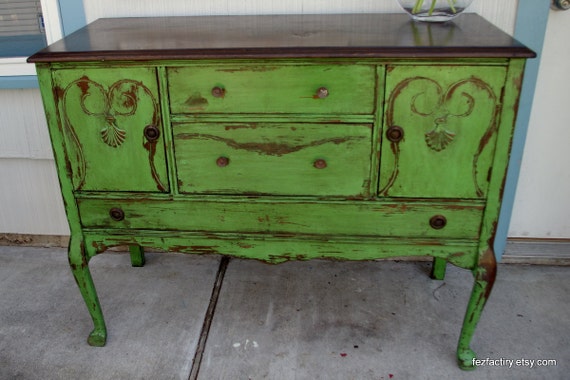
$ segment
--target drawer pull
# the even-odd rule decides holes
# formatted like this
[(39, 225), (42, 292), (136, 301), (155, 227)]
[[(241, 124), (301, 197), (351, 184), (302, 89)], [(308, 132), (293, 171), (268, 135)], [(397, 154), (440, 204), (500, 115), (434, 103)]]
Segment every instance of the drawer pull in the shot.
[(317, 90), (316, 95), (317, 97), (321, 99), (327, 98), (329, 94), (329, 90), (325, 87), (321, 87)]
[(386, 133), (386, 136), (389, 141), (397, 143), (398, 142), (402, 140), (404, 136), (404, 129), (398, 126), (392, 126), (390, 127), (389, 127)]
[(221, 156), (223, 157), (219, 157), (216, 161), (217, 166), (220, 167), (225, 167), (229, 165), (229, 158), (225, 157)]
[(447, 223), (447, 219), (442, 215), (434, 215), (430, 220), (430, 226), (434, 229), (441, 229), (445, 227)]
[(111, 208), (109, 212), (110, 218), (116, 221), (120, 221), (124, 220), (125, 216), (124, 212), (122, 209), (118, 208)]
[(147, 125), (144, 129), (143, 133), (145, 137), (149, 142), (153, 142), (157, 140), (160, 136), (160, 130), (154, 125)]
[(325, 160), (323, 159), (317, 159), (316, 161), (315, 159), (313, 166), (318, 169), (323, 169), (327, 167), (327, 164)]
[(223, 98), (225, 95), (225, 89), (224, 89), (220, 87), (216, 86), (217, 87), (213, 87), (211, 92), (213, 97), (218, 98)]

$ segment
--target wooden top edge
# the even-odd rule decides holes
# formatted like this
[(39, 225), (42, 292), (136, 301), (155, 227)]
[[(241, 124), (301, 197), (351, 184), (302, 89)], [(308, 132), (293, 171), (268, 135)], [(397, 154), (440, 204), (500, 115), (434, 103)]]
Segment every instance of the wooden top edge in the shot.
[(435, 24), (414, 22), (406, 14), (332, 14), (326, 15), (205, 16), (99, 19), (30, 57), (27, 62), (131, 61), (183, 59), (248, 58), (452, 58), (533, 58), (535, 53), (476, 14), (459, 15), (453, 22)]

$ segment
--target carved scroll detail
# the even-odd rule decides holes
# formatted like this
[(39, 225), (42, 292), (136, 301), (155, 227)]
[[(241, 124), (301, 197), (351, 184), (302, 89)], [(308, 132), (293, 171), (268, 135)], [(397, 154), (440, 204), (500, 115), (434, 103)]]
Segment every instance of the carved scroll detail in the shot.
[[(160, 125), (160, 115), (158, 102), (150, 89), (141, 82), (129, 79), (125, 79), (114, 82), (108, 89), (90, 78), (84, 76), (68, 84), (63, 92), (62, 101), (62, 111), (65, 123), (64, 127), (66, 132), (75, 148), (79, 182), (77, 189), (81, 189), (85, 182), (86, 164), (82, 147), (68, 114), (69, 97), (72, 89), (79, 88), (81, 92), (79, 99), (79, 109), (85, 114), (105, 121), (100, 131), (101, 140), (107, 145), (113, 148), (118, 148), (126, 141), (127, 131), (121, 128), (117, 123), (117, 117), (128, 117), (134, 115), (137, 111), (139, 99), (138, 93), (142, 91), (152, 102), (153, 107), (150, 124)], [(143, 144), (144, 148), (149, 152), (149, 160), (152, 177), (160, 191), (165, 191), (165, 187), (161, 182), (154, 164), (154, 156), (156, 152), (156, 141)], [(96, 94), (100, 95), (100, 101), (89, 103), (89, 99)]]
[[(411, 113), (425, 118), (433, 118), (434, 127), (424, 134), (424, 139), (428, 147), (435, 152), (440, 152), (446, 149), (456, 138), (456, 132), (448, 129), (447, 124), (449, 117), (460, 118), (468, 117), (475, 110), (475, 98), (465, 91), (460, 91), (464, 86), (470, 84), (487, 92), (490, 99), (495, 106), (490, 123), (482, 136), (473, 158), (472, 174), (476, 192), (478, 196), (483, 196), (483, 192), (477, 178), (477, 169), (479, 158), (497, 128), (497, 123), (500, 107), (494, 92), (490, 86), (481, 79), (474, 77), (457, 81), (444, 90), (440, 84), (434, 80), (427, 77), (418, 76), (406, 79), (399, 83), (392, 92), (387, 102), (386, 126), (395, 125), (394, 116), (395, 102), (400, 95), (411, 83), (421, 81), (425, 82), (424, 91), (413, 95), (409, 106)], [(399, 173), (399, 157), (401, 148), (398, 143), (390, 142), (390, 148), (394, 155), (394, 168), (392, 174), (380, 193), (385, 195), (394, 183)], [(459, 107), (456, 106), (458, 99), (464, 99)], [(423, 98), (430, 101), (419, 102)]]

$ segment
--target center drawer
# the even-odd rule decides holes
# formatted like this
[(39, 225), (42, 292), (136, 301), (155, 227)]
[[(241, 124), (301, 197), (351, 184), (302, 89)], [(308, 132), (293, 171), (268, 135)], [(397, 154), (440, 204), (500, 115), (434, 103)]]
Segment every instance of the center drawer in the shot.
[(370, 195), (370, 167), (372, 147), (372, 125), (362, 124), (315, 124), (261, 123), (184, 123), (173, 125), (176, 163), (177, 167), (179, 192), (186, 193), (233, 194), (255, 194), (363, 197)]
[(296, 66), (263, 64), (258, 65), (227, 66), (227, 65), (176, 67), (167, 68), (171, 113), (275, 113), (298, 114), (372, 114), (374, 110), (375, 96), (375, 66), (359, 65), (318, 65)]

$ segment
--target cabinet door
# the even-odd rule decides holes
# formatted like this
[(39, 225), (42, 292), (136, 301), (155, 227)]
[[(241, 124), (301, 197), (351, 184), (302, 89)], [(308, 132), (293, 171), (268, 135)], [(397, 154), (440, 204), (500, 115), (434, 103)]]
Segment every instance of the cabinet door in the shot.
[(130, 191), (161, 192), (168, 191), (168, 184), (156, 74), (154, 68), (124, 68), (91, 69), (63, 69), (53, 72), (53, 78), (56, 88), (55, 93), (63, 131), (67, 156), (69, 161), (75, 190), (90, 191)]
[(379, 193), (384, 196), (424, 198), (456, 198), (477, 199), (486, 197), (489, 175), (492, 165), (497, 132), (500, 122), (501, 95), (507, 69), (503, 67), (460, 66), (394, 66), (387, 69), (380, 176)]

